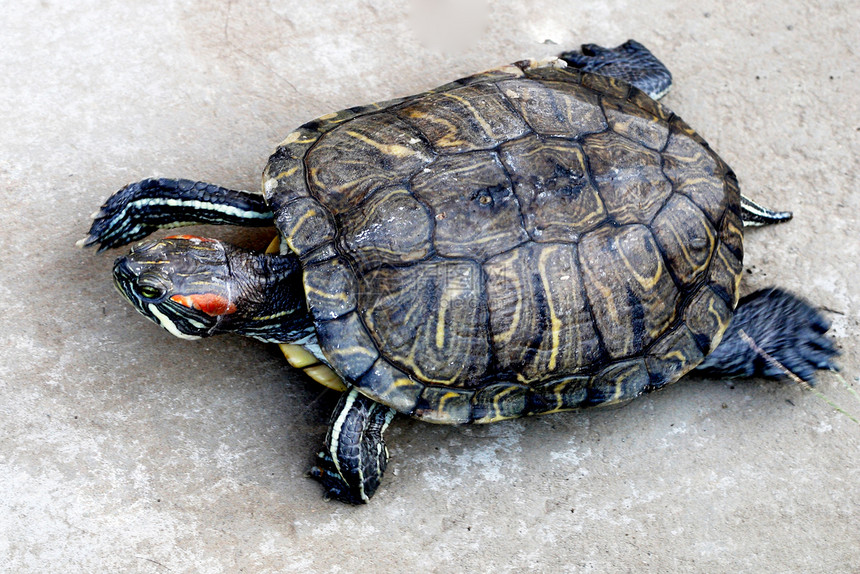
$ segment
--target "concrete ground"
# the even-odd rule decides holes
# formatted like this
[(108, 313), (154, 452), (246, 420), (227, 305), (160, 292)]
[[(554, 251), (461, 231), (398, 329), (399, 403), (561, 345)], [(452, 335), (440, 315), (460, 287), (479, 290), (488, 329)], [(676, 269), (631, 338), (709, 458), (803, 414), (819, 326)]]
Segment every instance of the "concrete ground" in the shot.
[[(7, 572), (492, 572), (859, 572), (860, 568), (860, 346), (859, 194), (860, 118), (858, 63), (860, 4), (850, 0), (731, 2), (667, 0), (656, 5), (630, 0), (452, 2), (365, 0), (335, 2), (177, 0), (71, 1), (9, 2), (0, 18), (0, 510), (0, 570)], [(476, 428), (438, 427), (398, 418), (387, 435), (393, 458), (384, 485), (368, 507), (323, 502), (320, 487), (303, 476), (323, 438), (335, 396), (290, 369), (274, 347), (230, 336), (193, 343), (176, 339), (136, 315), (112, 288), (109, 272), (114, 255), (75, 249), (99, 203), (126, 182), (153, 175), (194, 177), (237, 187), (256, 188), (268, 153), (296, 125), (332, 110), (423, 90), (492, 66), (532, 56), (547, 56), (584, 42), (619, 44), (630, 36), (646, 44), (673, 70), (677, 84), (665, 102), (705, 136), (738, 173), (745, 192), (770, 206), (795, 210), (791, 224), (748, 234), (744, 291), (777, 283), (805, 295), (827, 310), (840, 351), (841, 374), (821, 373), (816, 393), (782, 382), (689, 380), (615, 410), (555, 415)], [(266, 232), (211, 228), (202, 232), (258, 247), (268, 240)]]

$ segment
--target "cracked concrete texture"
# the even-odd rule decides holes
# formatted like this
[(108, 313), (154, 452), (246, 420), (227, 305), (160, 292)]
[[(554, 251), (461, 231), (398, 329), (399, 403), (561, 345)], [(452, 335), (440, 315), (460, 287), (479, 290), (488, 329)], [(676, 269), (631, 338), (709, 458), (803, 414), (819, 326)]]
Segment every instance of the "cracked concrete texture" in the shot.
[[(494, 2), (463, 25), (448, 46), (430, 19), (412, 18), (416, 4), (378, 0), (331, 3), (191, 0), (112, 3), (48, 0), (8, 5), (0, 22), (0, 190), (0, 302), (0, 570), (12, 572), (346, 572), (359, 570), (486, 571), (860, 572), (860, 419), (858, 336), (858, 159), (860, 152), (857, 3), (848, 1), (721, 3), (668, 0), (655, 7), (631, 0)], [(175, 339), (141, 318), (113, 291), (109, 275), (112, 256), (73, 248), (88, 226), (88, 216), (108, 195), (129, 181), (153, 175), (194, 177), (235, 187), (256, 188), (268, 153), (296, 125), (332, 110), (421, 91), (474, 72), (526, 57), (545, 57), (583, 42), (618, 44), (631, 36), (646, 44), (672, 69), (677, 83), (665, 102), (698, 130), (738, 173), (744, 192), (770, 206), (795, 210), (791, 224), (748, 233), (744, 291), (778, 283), (829, 309), (843, 373), (822, 373), (816, 394), (780, 382), (689, 380), (615, 410), (562, 414), (472, 428), (439, 427), (399, 418), (387, 434), (393, 459), (383, 487), (367, 508), (322, 502), (320, 486), (304, 477), (337, 397), (289, 369), (275, 348), (230, 336), (194, 343)], [(268, 240), (267, 232), (212, 228), (199, 231), (258, 248)]]

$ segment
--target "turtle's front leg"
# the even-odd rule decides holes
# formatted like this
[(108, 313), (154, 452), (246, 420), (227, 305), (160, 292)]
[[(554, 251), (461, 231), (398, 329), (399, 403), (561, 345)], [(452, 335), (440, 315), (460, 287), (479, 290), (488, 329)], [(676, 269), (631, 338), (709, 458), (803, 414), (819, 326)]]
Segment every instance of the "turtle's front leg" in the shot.
[(562, 53), (559, 57), (572, 67), (591, 73), (622, 80), (642, 90), (655, 100), (663, 97), (672, 86), (672, 76), (666, 66), (641, 44), (633, 40), (629, 40), (623, 44), (614, 48), (606, 48), (593, 44), (583, 44), (581, 49)]
[(93, 217), (94, 221), (87, 237), (77, 243), (82, 247), (99, 243), (99, 251), (123, 245), (144, 237), (158, 229), (205, 223), (261, 227), (273, 225), (273, 215), (262, 195), (245, 191), (232, 190), (208, 183), (182, 179), (147, 179), (126, 186), (111, 196)]
[(326, 498), (354, 504), (366, 504), (378, 487), (388, 462), (388, 451), (384, 443), (382, 435), (397, 412), (362, 395), (354, 387), (343, 395), (333, 413), (324, 448), (317, 456), (317, 465), (311, 468), (310, 475), (322, 483), (326, 491)]

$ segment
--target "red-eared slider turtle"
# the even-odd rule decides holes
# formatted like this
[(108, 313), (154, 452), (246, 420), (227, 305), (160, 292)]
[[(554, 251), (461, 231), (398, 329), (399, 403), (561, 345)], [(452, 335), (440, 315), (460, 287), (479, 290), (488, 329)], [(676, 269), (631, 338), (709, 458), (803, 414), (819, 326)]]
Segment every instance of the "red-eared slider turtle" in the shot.
[[(612, 50), (589, 45), (545, 63), (521, 62), (459, 80), (422, 94), (330, 114), (305, 124), (280, 143), (263, 171), (264, 196), (186, 180), (145, 180), (125, 187), (105, 202), (83, 244), (124, 245), (157, 229), (200, 222), (245, 225), (277, 225), (283, 243), (279, 255), (253, 254), (213, 239), (179, 236), (139, 243), (113, 267), (116, 285), (137, 310), (180, 338), (200, 338), (228, 330), (269, 342), (301, 344), (338, 374), (346, 385), (312, 475), (322, 481), (328, 496), (354, 503), (366, 502), (377, 488), (388, 458), (381, 435), (396, 412), (444, 424), (487, 423), (515, 417), (617, 403), (669, 384), (696, 367), (725, 376), (783, 376), (783, 366), (810, 382), (816, 369), (829, 368), (836, 349), (824, 336), (828, 323), (806, 302), (781, 290), (759, 291), (738, 302), (744, 223), (762, 224), (787, 219), (791, 214), (771, 212), (741, 197), (735, 174), (688, 124), (655, 100), (669, 89), (671, 75), (644, 47), (632, 41)], [(753, 349), (744, 333), (767, 355)]]

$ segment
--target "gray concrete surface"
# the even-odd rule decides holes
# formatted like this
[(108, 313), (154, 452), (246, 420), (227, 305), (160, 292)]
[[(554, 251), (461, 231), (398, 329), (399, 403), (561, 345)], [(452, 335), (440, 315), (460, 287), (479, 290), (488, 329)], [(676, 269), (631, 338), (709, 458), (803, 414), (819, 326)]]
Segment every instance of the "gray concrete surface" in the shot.
[[(421, 4), (380, 0), (334, 2), (167, 0), (113, 2), (44, 0), (7, 3), (0, 18), (0, 527), (0, 570), (7, 572), (481, 572), (859, 572), (860, 563), (860, 414), (858, 180), (860, 3), (849, 0), (730, 2), (669, 0), (653, 5), (633, 0), (496, 2), (476, 7), (443, 34), (436, 28), (447, 19), (420, 13)], [(73, 247), (88, 227), (88, 216), (110, 193), (129, 181), (152, 175), (185, 176), (254, 189), (268, 154), (287, 132), (306, 120), (343, 107), (420, 91), (473, 72), (529, 56), (546, 56), (588, 40), (613, 45), (632, 37), (644, 42), (672, 68), (677, 84), (665, 101), (703, 134), (737, 171), (744, 191), (770, 205), (796, 211), (792, 224), (748, 234), (745, 290), (779, 283), (828, 308), (841, 352), (842, 374), (822, 373), (817, 394), (777, 382), (690, 380), (616, 410), (550, 416), (477, 428), (446, 428), (399, 418), (388, 434), (393, 459), (385, 484), (370, 506), (357, 508), (322, 501), (319, 485), (304, 477), (336, 397), (288, 369), (276, 349), (232, 336), (192, 343), (173, 338), (136, 315), (113, 290), (108, 273), (115, 252), (99, 255)], [(246, 245), (265, 244), (266, 232), (204, 230)], [(464, 11), (464, 4), (439, 2), (435, 10)]]

